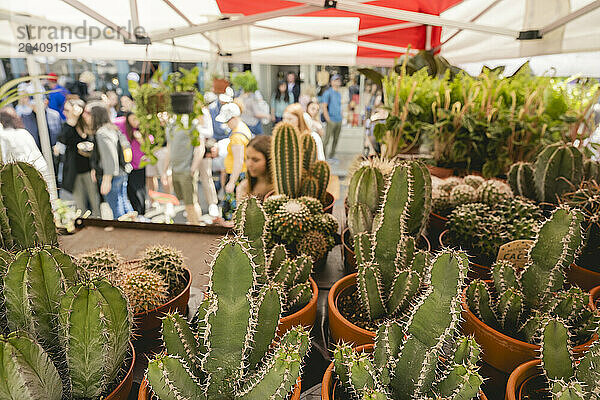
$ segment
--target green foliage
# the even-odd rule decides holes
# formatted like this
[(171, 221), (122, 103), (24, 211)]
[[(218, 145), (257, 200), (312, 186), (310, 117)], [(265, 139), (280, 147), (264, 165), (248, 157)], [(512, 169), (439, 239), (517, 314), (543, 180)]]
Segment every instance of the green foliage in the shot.
[(155, 357), (148, 365), (147, 378), (154, 393), (162, 400), (185, 398), (192, 399), (232, 399), (236, 398), (255, 399), (273, 398), (283, 400), (291, 391), (301, 373), (302, 361), (310, 346), (310, 335), (301, 327), (292, 328), (272, 347), (282, 309), (282, 287), (278, 284), (263, 285), (253, 301), (253, 295), (258, 283), (253, 257), (241, 239), (224, 239), (211, 266), (208, 301), (204, 305), (197, 325), (188, 323), (177, 314), (168, 314), (164, 319), (162, 332), (167, 354)]
[(232, 82), (233, 87), (237, 90), (242, 90), (247, 93), (252, 93), (258, 90), (258, 83), (254, 75), (251, 71), (246, 71), (242, 73), (231, 73), (230, 81)]
[[(47, 79), (51, 77), (48, 75), (39, 75), (35, 76), (29, 76), (13, 79), (3, 84), (0, 88), (0, 109), (13, 103), (17, 101), (22, 98), (32, 96), (32, 93), (24, 92), (20, 92), (18, 88), (18, 84), (24, 83), (38, 79)], [(53, 92), (53, 90), (38, 92), (42, 95)], [(39, 93), (35, 93), (33, 95), (37, 94)]]

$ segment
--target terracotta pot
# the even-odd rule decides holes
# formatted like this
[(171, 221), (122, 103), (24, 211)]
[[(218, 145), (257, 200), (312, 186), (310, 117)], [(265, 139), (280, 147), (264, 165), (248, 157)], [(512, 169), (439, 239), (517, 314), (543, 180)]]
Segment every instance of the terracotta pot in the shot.
[(328, 300), (328, 313), (330, 333), (334, 343), (336, 343), (341, 340), (358, 345), (370, 344), (374, 343), (375, 333), (361, 328), (353, 324), (344, 318), (338, 309), (337, 304), (340, 294), (356, 286), (356, 272), (337, 281), (329, 291)]
[[(477, 318), (469, 309), (466, 300), (466, 287), (463, 292), (462, 307), (463, 307), (462, 316), (464, 321), (462, 325), (462, 332), (466, 335), (473, 335), (475, 339), (482, 349), (482, 357), (483, 361), (495, 368), (508, 374), (510, 373), (522, 363), (535, 359), (539, 356), (540, 346), (528, 343), (515, 339), (493, 329)], [(590, 340), (583, 344), (573, 348), (574, 354), (580, 354), (586, 351), (589, 346), (599, 337), (595, 334)], [(600, 294), (600, 289), (594, 293), (596, 299)], [(594, 310), (595, 306), (591, 305)]]
[[(149, 387), (149, 384), (145, 377), (144, 378), (139, 389), (138, 396), (138, 400), (151, 400), (151, 391)], [(301, 392), (301, 379), (299, 378), (294, 388), (294, 392), (293, 393), (289, 400), (299, 400)]]
[[(469, 282), (474, 279), (478, 279), (487, 280), (491, 279), (491, 267), (481, 265), (471, 261), (469, 261), (469, 270), (467, 276)], [(447, 234), (448, 230), (444, 230), (439, 236), (439, 243), (441, 247), (452, 247), (451, 245), (445, 242), (445, 238)]]
[(598, 286), (590, 290), (590, 294), (589, 307), (592, 309), (597, 309), (596, 304), (599, 299), (600, 301), (600, 286)]
[[(325, 204), (323, 208), (323, 212), (326, 213), (332, 214), (333, 212), (333, 208), (335, 200), (332, 194), (328, 192), (326, 192), (326, 197)], [(270, 196), (274, 195), (274, 191), (270, 191), (265, 195), (264, 200), (268, 199)]]
[(433, 243), (435, 248), (438, 248), (438, 244), (439, 236), (446, 228), (446, 224), (449, 219), (445, 217), (432, 212), (431, 211), (428, 223), (427, 235), (431, 243)]
[[(338, 382), (333, 375), (334, 365), (333, 361), (327, 369), (324, 374), (322, 382), (321, 391), (321, 400), (334, 400), (334, 389)], [(358, 352), (364, 352), (369, 353), (373, 352), (374, 348), (374, 344), (367, 344), (356, 347), (354, 350)], [(479, 397), (480, 400), (488, 400), (484, 393), (480, 390)]]
[(444, 179), (449, 177), (453, 175), (454, 171), (453, 169), (443, 167), (439, 167), (430, 165), (426, 165), (429, 170), (431, 175), (439, 178)]
[(153, 309), (146, 311), (134, 314), (134, 329), (137, 333), (141, 333), (157, 329), (162, 325), (161, 317), (169, 311), (178, 311), (181, 315), (186, 315), (186, 310), (190, 295), (190, 290), (192, 281), (190, 269), (185, 268), (185, 275), (186, 285), (181, 293), (164, 304)]
[(299, 325), (301, 325), (310, 329), (314, 324), (316, 318), (318, 293), (318, 286), (311, 276), (309, 279), (313, 295), (312, 296), (308, 304), (298, 311), (290, 315), (280, 319), (278, 327), (277, 334), (281, 336), (293, 327)]
[(216, 95), (221, 94), (225, 93), (226, 89), (229, 85), (229, 81), (225, 79), (214, 78), (212, 82), (213, 84), (213, 91)]
[(600, 285), (600, 273), (579, 266), (575, 264), (572, 264), (571, 267), (567, 273), (567, 280), (571, 283), (575, 284), (584, 290), (588, 291), (595, 287)]
[(534, 377), (542, 373), (540, 366), (542, 361), (538, 359), (529, 361), (520, 365), (510, 374), (506, 388), (505, 400), (516, 400), (522, 398), (521, 393), (524, 383)]
[(130, 365), (125, 376), (119, 384), (104, 400), (127, 400), (131, 391), (132, 386), (133, 382), (133, 374), (136, 354), (135, 353), (134, 347), (131, 342), (129, 344), (131, 352), (131, 360)]

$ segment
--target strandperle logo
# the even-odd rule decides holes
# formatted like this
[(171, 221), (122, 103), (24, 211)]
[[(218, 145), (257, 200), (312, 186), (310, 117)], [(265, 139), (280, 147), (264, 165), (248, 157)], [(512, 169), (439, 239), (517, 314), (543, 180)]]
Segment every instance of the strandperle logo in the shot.
[(88, 26), (87, 22), (85, 19), (82, 24), (74, 26), (70, 25), (41, 25), (31, 24), (21, 25), (17, 27), (17, 39), (30, 41), (41, 40), (39, 41), (47, 40), (60, 41), (76, 39), (83, 40), (87, 39), (90, 46), (95, 40), (102, 39), (133, 39), (136, 37), (142, 37), (146, 36), (146, 32), (143, 26), (132, 26), (132, 22), (129, 20), (127, 26), (119, 26), (117, 30), (107, 26), (102, 27), (96, 26)]

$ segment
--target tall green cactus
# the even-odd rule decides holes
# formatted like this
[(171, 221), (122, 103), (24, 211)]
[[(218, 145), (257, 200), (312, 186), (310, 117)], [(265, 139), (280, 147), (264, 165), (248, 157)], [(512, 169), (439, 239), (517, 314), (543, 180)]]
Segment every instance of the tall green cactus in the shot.
[(9, 265), (3, 279), (4, 285), (4, 290), (0, 295), (4, 300), (8, 325), (9, 330), (23, 330), (30, 333), (52, 357), (55, 362), (59, 360), (62, 350), (59, 345), (57, 316), (60, 302), (68, 286), (75, 283), (77, 279), (77, 270), (70, 257), (53, 247), (44, 247), (27, 249), (18, 253)]
[(373, 215), (371, 211), (368, 206), (362, 203), (356, 203), (349, 206), (347, 219), (347, 223), (350, 231), (350, 233), (353, 237), (359, 233), (368, 232), (372, 232)]
[(251, 255), (243, 242), (238, 239), (224, 239), (211, 266), (208, 300), (196, 327), (176, 314), (167, 315), (163, 322), (162, 333), (168, 355), (158, 356), (148, 364), (147, 378), (153, 391), (161, 400), (186, 398), (193, 399), (262, 399), (266, 398), (285, 399), (300, 375), (302, 360), (309, 349), (309, 334), (301, 327), (294, 328), (285, 335), (269, 354), (269, 349), (273, 343), (282, 309), (282, 288), (277, 282), (260, 288), (256, 301), (251, 297), (257, 286), (255, 267)]
[(63, 394), (61, 380), (56, 368), (40, 345), (23, 333), (12, 333), (7, 336), (0, 335), (0, 399), (36, 400), (43, 399), (54, 400), (61, 400)]
[(259, 268), (257, 272), (261, 276), (265, 272), (259, 267), (265, 265), (265, 249), (266, 245), (265, 241), (267, 221), (266, 215), (258, 199), (251, 197), (245, 201), (241, 202), (236, 209), (234, 218), (235, 222), (235, 228), (238, 234), (247, 238), (250, 243), (251, 253), (255, 256), (254, 261)]
[(557, 203), (560, 196), (580, 184), (583, 178), (583, 155), (580, 150), (573, 146), (561, 143), (557, 143), (546, 146), (537, 157), (534, 164), (534, 175), (535, 185), (538, 201), (543, 202)]
[(584, 181), (595, 181), (596, 183), (600, 183), (600, 161), (597, 161), (589, 159), (584, 162)]
[(21, 249), (47, 244), (51, 245), (57, 243), (57, 237), (49, 194), (44, 180), (40, 173), (31, 165), (23, 162), (0, 165), (0, 245), (6, 249), (16, 248)]
[(274, 128), (273, 133), (271, 155), (273, 180), (276, 194), (285, 194), (293, 198), (300, 196), (300, 188), (302, 176), (302, 149), (300, 145), (297, 131), (295, 127), (289, 123), (281, 122)]
[(0, 334), (4, 333), (8, 331), (8, 322), (6, 318), (5, 297), (3, 294), (4, 292), (4, 282), (3, 278), (6, 273), (8, 266), (12, 260), (12, 254), (0, 248)]
[[(373, 356), (354, 352), (346, 345), (339, 345), (334, 352), (334, 362), (335, 370), (347, 390), (358, 398), (440, 398), (473, 399), (477, 397), (482, 380), (475, 365), (479, 358), (480, 349), (473, 339), (459, 338), (456, 334), (460, 320), (460, 298), (468, 266), (468, 262), (465, 253), (444, 250), (426, 267), (427, 279), (427, 288), (416, 300), (404, 323), (388, 321), (381, 325), (377, 332)], [(446, 362), (439, 362), (441, 356)]]
[(366, 165), (361, 167), (352, 175), (348, 188), (348, 195), (347, 199), (349, 207), (358, 204), (364, 204), (374, 214), (379, 209), (385, 186), (383, 174), (376, 166)]
[(514, 195), (526, 197), (532, 199), (536, 199), (535, 185), (534, 180), (534, 169), (531, 163), (519, 162), (512, 165), (508, 173), (507, 180), (512, 190)]
[(300, 137), (301, 146), (302, 150), (302, 165), (303, 171), (310, 171), (312, 165), (316, 162), (317, 158), (317, 152), (316, 143), (314, 139), (310, 133), (303, 133)]
[(73, 396), (77, 398), (95, 398), (105, 393), (117, 376), (127, 355), (132, 328), (132, 320), (126, 299), (119, 289), (113, 286), (107, 280), (97, 280), (71, 286), (61, 299), (58, 316), (60, 331), (60, 335), (66, 358), (66, 362), (70, 375)]
[(309, 171), (309, 176), (313, 178), (317, 182), (316, 191), (314, 194), (310, 193), (303, 193), (303, 195), (312, 197), (316, 198), (320, 200), (322, 204), (325, 204), (327, 191), (326, 190), (329, 183), (331, 173), (330, 168), (326, 161), (315, 161)]

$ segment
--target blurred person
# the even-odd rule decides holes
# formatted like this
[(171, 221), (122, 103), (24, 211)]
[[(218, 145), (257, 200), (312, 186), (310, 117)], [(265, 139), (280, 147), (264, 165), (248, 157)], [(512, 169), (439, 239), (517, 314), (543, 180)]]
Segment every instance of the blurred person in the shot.
[(212, 217), (217, 217), (220, 215), (218, 207), (218, 198), (212, 174), (212, 159), (216, 154), (216, 143), (213, 143), (209, 149), (208, 141), (214, 142), (213, 135), (213, 129), (212, 120), (210, 117), (210, 113), (207, 107), (202, 107), (203, 115), (198, 117), (198, 128), (202, 149), (201, 151), (204, 155), (202, 159), (198, 170), (200, 182), (204, 193), (204, 197), (208, 205), (208, 214)]
[(131, 156), (131, 149), (124, 144), (128, 141), (123, 136), (120, 130), (110, 120), (109, 114), (105, 104), (100, 102), (88, 103), (84, 109), (83, 116), (89, 132), (95, 139), (94, 151), (92, 153), (92, 165), (94, 169), (91, 177), (100, 183), (100, 193), (109, 205), (115, 219), (132, 212), (134, 212), (127, 195), (127, 176), (130, 171), (131, 166), (126, 158), (128, 152)]
[(288, 93), (290, 93), (297, 102), (300, 97), (300, 85), (298, 81), (297, 83), (297, 77), (295, 73), (293, 72), (288, 72), (287, 77), (287, 87)]
[(66, 96), (70, 93), (66, 88), (58, 84), (58, 77), (56, 73), (48, 73), (49, 78), (47, 80), (49, 88), (53, 91), (48, 94), (49, 102), (48, 107), (58, 112), (62, 121), (66, 120), (63, 112), (64, 104), (66, 100)]
[[(197, 225), (200, 221), (200, 216), (197, 191), (197, 183), (200, 164), (204, 155), (204, 146), (193, 147), (191, 139), (191, 133), (193, 129), (197, 129), (191, 124), (197, 124), (197, 121), (189, 121), (188, 116), (184, 114), (181, 119), (183, 127), (177, 125), (174, 118), (168, 122), (166, 127), (167, 147), (166, 159), (172, 172), (172, 178), (173, 186), (176, 196), (185, 206), (186, 216), (188, 223)], [(162, 178), (164, 182), (168, 178), (164, 176)]]
[(225, 193), (225, 197), (223, 201), (223, 218), (226, 220), (231, 220), (236, 207), (235, 189), (244, 178), (246, 170), (245, 160), (245, 150), (247, 145), (252, 138), (252, 134), (248, 126), (242, 121), (240, 107), (235, 103), (230, 103), (223, 106), (220, 113), (216, 119), (219, 122), (227, 124), (231, 131), (227, 148), (227, 154), (224, 164), (226, 176)]
[(331, 143), (330, 150), (328, 156), (333, 161), (338, 161), (334, 158), (341, 128), (343, 117), (342, 113), (340, 88), (342, 83), (340, 74), (336, 74), (331, 77), (330, 84), (332, 85), (323, 93), (321, 101), (323, 115), (327, 124), (324, 142), (324, 149), (327, 153), (327, 146)]
[(291, 124), (297, 128), (299, 134), (309, 133), (315, 141), (317, 152), (317, 160), (325, 160), (322, 141), (320, 135), (309, 126), (311, 123), (311, 119), (309, 115), (305, 113), (301, 105), (297, 103), (294, 103), (286, 108), (283, 115), (283, 121)]
[(248, 126), (253, 135), (263, 134), (262, 119), (269, 119), (270, 115), (262, 110), (260, 104), (260, 100), (262, 100), (262, 96), (259, 98), (256, 92), (244, 92), (241, 96), (237, 98), (244, 106), (240, 107), (242, 112), (241, 117), (242, 121)]
[(307, 112), (311, 118), (311, 122), (312, 130), (319, 134), (322, 138), (324, 133), (323, 125), (321, 121), (321, 112), (319, 103), (315, 101), (310, 101), (306, 107)]
[(45, 160), (31, 135), (23, 127), (23, 125), (16, 112), (12, 107), (5, 107), (0, 110), (0, 162), (24, 161), (32, 165), (40, 172), (46, 182), (47, 187), (50, 194), (50, 200), (54, 204), (56, 197), (56, 181), (52, 179), (50, 170)]
[[(215, 119), (219, 113), (222, 105), (227, 103), (221, 100), (221, 96), (228, 96), (222, 100), (229, 100), (230, 96), (226, 94), (218, 96), (212, 92), (206, 92), (204, 96), (206, 104), (208, 105), (209, 114), (212, 122), (213, 138), (217, 141), (227, 138), (228, 134), (226, 125), (218, 122)], [(229, 102), (233, 101), (232, 96)]]
[(294, 95), (287, 90), (287, 85), (285, 81), (280, 81), (276, 90), (271, 100), (271, 122), (277, 123), (281, 121), (283, 117), (283, 112), (287, 106), (294, 103)]
[(116, 92), (111, 90), (106, 93), (107, 98), (107, 102), (110, 119), (113, 120), (117, 118), (118, 110), (117, 110), (119, 103), (119, 98)]
[[(51, 148), (55, 145), (59, 134), (62, 128), (62, 123), (60, 115), (56, 110), (49, 108), (49, 101), (47, 97), (44, 97), (44, 108), (50, 141)], [(25, 128), (33, 137), (37, 146), (41, 151), (41, 144), (39, 134), (36, 111), (33, 106), (31, 98), (26, 98), (28, 99), (26, 104), (29, 105), (30, 112), (21, 115), (21, 119)]]
[(64, 112), (66, 119), (58, 139), (58, 143), (64, 144), (64, 162), (62, 182), (61, 188), (70, 192), (73, 196), (77, 208), (83, 212), (90, 209), (93, 217), (100, 217), (100, 199), (97, 186), (92, 179), (91, 172), (90, 151), (85, 151), (93, 148), (93, 143), (89, 141), (86, 131), (86, 125), (82, 115), (85, 108), (85, 102), (79, 99), (70, 99), (65, 102), (64, 108)]
[(146, 211), (146, 167), (139, 167), (144, 155), (141, 146), (143, 140), (139, 128), (139, 120), (133, 112), (128, 112), (124, 116), (116, 118), (113, 123), (117, 126), (123, 135), (125, 135), (131, 147), (132, 155), (131, 165), (133, 169), (128, 175), (127, 184), (127, 192), (128, 198), (134, 210), (140, 215), (145, 215)]
[(129, 95), (124, 95), (119, 98), (119, 101), (117, 115), (118, 117), (123, 116), (129, 112), (133, 111), (134, 103), (132, 99)]
[(246, 177), (239, 185), (236, 192), (236, 198), (238, 202), (248, 196), (254, 196), (262, 201), (268, 192), (273, 191), (273, 186), (270, 165), (271, 136), (265, 135), (259, 135), (250, 140), (247, 146), (245, 159), (247, 171)]

